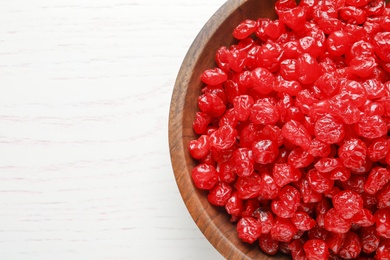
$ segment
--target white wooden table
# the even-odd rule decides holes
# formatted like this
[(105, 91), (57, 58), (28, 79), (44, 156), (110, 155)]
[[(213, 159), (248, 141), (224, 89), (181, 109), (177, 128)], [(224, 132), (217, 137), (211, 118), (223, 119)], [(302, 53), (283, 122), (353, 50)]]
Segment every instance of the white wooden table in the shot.
[(188, 48), (203, 25), (224, 2), (223, 0), (199, 0), (195, 1), (163, 0), (1, 0), (0, 5), (0, 242), (0, 260), (55, 260), (186, 259), (223, 259), (196, 227), (182, 201), (176, 185), (170, 163), (167, 126), (170, 100), (176, 75)]

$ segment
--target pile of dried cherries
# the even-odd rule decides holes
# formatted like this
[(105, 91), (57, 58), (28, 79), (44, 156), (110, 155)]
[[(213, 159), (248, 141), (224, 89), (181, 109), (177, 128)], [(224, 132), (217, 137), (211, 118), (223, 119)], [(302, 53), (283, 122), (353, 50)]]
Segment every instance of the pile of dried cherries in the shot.
[(220, 47), (215, 55), (215, 67), (205, 70), (199, 79), (205, 84), (197, 101), (198, 109), (192, 126), (199, 138), (189, 143), (189, 153), (199, 163), (192, 171), (192, 179), (197, 188), (208, 191), (207, 198), (212, 205), (225, 208), (237, 228), (237, 235), (244, 243), (257, 243), (266, 254), (273, 255), (279, 251), (291, 255), (293, 259), (390, 259), (390, 141), (388, 134), (390, 127), (390, 8), (382, 0), (301, 0), (298, 4), (293, 0), (278, 0), (275, 5), (277, 19), (260, 18), (256, 20), (247, 19), (238, 24), (232, 33), (236, 41), (233, 45)]

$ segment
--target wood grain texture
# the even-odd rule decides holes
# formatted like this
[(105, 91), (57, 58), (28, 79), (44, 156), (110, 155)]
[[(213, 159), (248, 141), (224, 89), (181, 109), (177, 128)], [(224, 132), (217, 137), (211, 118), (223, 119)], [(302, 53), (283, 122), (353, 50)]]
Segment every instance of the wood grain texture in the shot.
[(198, 78), (204, 70), (215, 66), (213, 58), (217, 49), (221, 46), (228, 46), (234, 42), (231, 33), (236, 25), (246, 18), (253, 19), (260, 17), (267, 17), (274, 18), (274, 1), (264, 1), (248, 0), (244, 1), (230, 0), (210, 19), (195, 40), (183, 63), (176, 82), (171, 104), (169, 132), (171, 157), (176, 179), (182, 196), (191, 215), (201, 230), (208, 239), (226, 259), (289, 259), (281, 254), (271, 258), (262, 253), (256, 245), (250, 246), (241, 242), (237, 236), (235, 227), (229, 220), (229, 216), (215, 207), (211, 206), (207, 200), (206, 193), (198, 190), (191, 181), (191, 170), (196, 164), (187, 151), (188, 143), (192, 140), (197, 138), (192, 129), (192, 125), (197, 109), (197, 98), (201, 91), (202, 85)]
[(225, 1), (133, 0), (42, 0), (28, 1), (2, 1), (0, 12), (0, 246), (0, 259), (19, 260), (153, 259), (223, 259), (204, 237), (191, 218), (180, 196), (171, 167), (168, 143), (168, 113), (173, 86), (182, 61), (191, 43), (203, 25)]

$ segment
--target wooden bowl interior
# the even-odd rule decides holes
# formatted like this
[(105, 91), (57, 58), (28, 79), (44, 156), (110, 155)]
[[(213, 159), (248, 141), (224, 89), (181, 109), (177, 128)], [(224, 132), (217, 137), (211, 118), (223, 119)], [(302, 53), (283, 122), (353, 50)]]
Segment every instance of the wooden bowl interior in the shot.
[(201, 92), (202, 84), (199, 79), (201, 73), (205, 70), (216, 66), (214, 59), (217, 49), (222, 46), (229, 46), (235, 42), (231, 32), (243, 19), (255, 19), (262, 17), (275, 18), (274, 4), (276, 0), (249, 0), (245, 1), (231, 0), (225, 3), (205, 25), (193, 43), (184, 60), (176, 81), (172, 97), (169, 121), (169, 141), (172, 165), (180, 193), (192, 217), (205, 236), (218, 251), (227, 259), (290, 259), (286, 256), (282, 255), (270, 257), (262, 253), (257, 245), (244, 244), (237, 236), (235, 225), (230, 222), (228, 214), (222, 209), (210, 205), (206, 198), (207, 192), (198, 190), (193, 184), (191, 178), (191, 171), (197, 162), (191, 158), (187, 150), (188, 142), (199, 137), (193, 132), (192, 125), (197, 110), (197, 98)]

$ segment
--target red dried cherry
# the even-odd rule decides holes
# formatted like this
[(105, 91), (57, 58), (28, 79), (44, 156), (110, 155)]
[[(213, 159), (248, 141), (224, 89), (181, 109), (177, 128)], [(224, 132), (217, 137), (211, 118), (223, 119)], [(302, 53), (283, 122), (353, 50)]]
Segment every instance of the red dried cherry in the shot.
[(192, 170), (192, 179), (194, 183), (198, 188), (208, 190), (212, 188), (218, 181), (218, 174), (216, 170), (212, 165), (205, 164), (201, 164), (197, 166)]
[(256, 21), (255, 21), (248, 19), (239, 24), (234, 30), (233, 32), (233, 36), (238, 39), (243, 39), (248, 37), (253, 33), (255, 32), (257, 25)]
[(277, 144), (273, 141), (269, 140), (263, 140), (254, 144), (252, 148), (254, 160), (258, 163), (261, 164), (267, 164), (273, 162), (276, 158), (279, 152)]
[(309, 147), (311, 140), (310, 134), (309, 133), (305, 127), (300, 123), (294, 120), (290, 120), (292, 121), (286, 122), (282, 128), (282, 134), (284, 138), (285, 138), (292, 143), (305, 149)]
[(340, 142), (343, 138), (345, 133), (344, 130), (343, 124), (341, 122), (331, 115), (325, 115), (325, 116), (321, 118), (316, 122), (314, 131), (317, 139), (326, 143), (327, 143), (331, 144)]
[(222, 115), (225, 111), (226, 107), (222, 99), (218, 96), (214, 94), (206, 93), (205, 93), (198, 98), (198, 106), (201, 111), (211, 116), (212, 117), (218, 117)]
[(297, 169), (286, 163), (276, 163), (273, 168), (273, 175), (275, 182), (278, 186), (282, 187), (291, 182), (297, 182), (301, 177), (301, 172)]
[(338, 151), (338, 154), (342, 162), (345, 167), (353, 169), (357, 169), (361, 167), (365, 164), (366, 160), (367, 148), (364, 142), (359, 139), (351, 139), (349, 140), (344, 142), (340, 147)]
[(318, 239), (311, 239), (307, 241), (306, 241), (303, 247), (305, 252), (308, 259), (317, 260), (324, 260), (328, 259), (329, 255), (328, 247), (324, 240)]
[(358, 193), (348, 190), (343, 190), (336, 194), (332, 200), (333, 204), (334, 207), (341, 216), (345, 219), (349, 219), (353, 217), (356, 213), (360, 212), (363, 208), (363, 201), (361, 197)]
[(369, 227), (362, 227), (360, 230), (360, 240), (362, 248), (362, 251), (369, 254), (375, 252), (377, 249), (380, 243), (380, 239), (377, 235), (375, 226), (371, 226)]
[(258, 239), (260, 237), (261, 233), (261, 226), (257, 219), (252, 217), (243, 217), (238, 221), (237, 226), (237, 231), (239, 238), (245, 242), (252, 243)]
[(288, 219), (277, 217), (274, 225), (272, 228), (270, 233), (273, 240), (283, 242), (290, 242), (297, 231), (297, 230), (294, 224)]
[(278, 251), (279, 246), (279, 242), (272, 239), (271, 235), (267, 234), (262, 234), (259, 238), (259, 244), (260, 248), (267, 254), (270, 255), (275, 255)]
[(215, 69), (210, 69), (205, 71), (201, 76), (200, 78), (203, 83), (210, 85), (217, 85), (222, 83), (226, 81), (227, 79), (227, 75), (224, 71), (219, 68), (213, 68)]
[(324, 228), (328, 231), (335, 233), (346, 233), (350, 230), (351, 226), (351, 223), (340, 216), (340, 215), (336, 209), (332, 208), (327, 212), (325, 213), (324, 220)]
[(268, 125), (271, 124), (271, 125), (277, 123), (280, 118), (280, 114), (277, 108), (271, 103), (265, 100), (258, 100), (252, 107), (250, 117), (250, 121), (256, 124)]
[(220, 182), (210, 190), (210, 192), (207, 197), (209, 202), (214, 205), (219, 206), (225, 206), (225, 205), (229, 199), (232, 191), (232, 187), (229, 185), (223, 182)]
[(338, 254), (341, 257), (345, 259), (353, 259), (358, 257), (361, 251), (361, 246), (360, 242), (359, 237), (356, 233), (352, 232), (348, 232), (345, 239), (344, 243), (341, 247)]
[(238, 177), (236, 182), (234, 186), (236, 189), (238, 193), (238, 197), (242, 199), (256, 198), (260, 193), (262, 188), (261, 185), (261, 176), (255, 173), (251, 175), (244, 177)]

